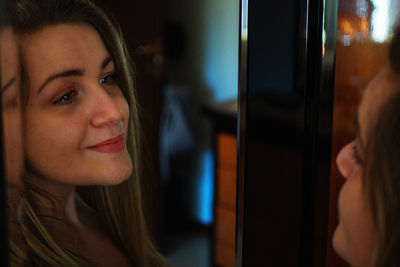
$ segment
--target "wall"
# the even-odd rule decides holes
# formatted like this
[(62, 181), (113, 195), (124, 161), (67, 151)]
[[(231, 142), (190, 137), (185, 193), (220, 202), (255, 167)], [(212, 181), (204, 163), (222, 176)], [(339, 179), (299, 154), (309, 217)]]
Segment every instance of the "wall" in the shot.
[(174, 69), (172, 74), (174, 81), (183, 83), (189, 86), (195, 91), (195, 95), (200, 97), (200, 101), (222, 101), (234, 99), (237, 95), (238, 71), (238, 51), (239, 29), (239, 0), (194, 0), (190, 1), (178, 0), (170, 0), (167, 4), (167, 19), (172, 19), (182, 23), (187, 35), (188, 42), (187, 51), (184, 59), (173, 66)]
[(201, 106), (216, 101), (220, 102), (237, 99), (238, 72), (239, 14), (239, 0), (168, 0), (166, 4), (167, 15), (165, 19), (180, 22), (186, 34), (187, 46), (183, 59), (166, 61), (167, 80), (186, 88), (192, 101), (191, 105), (194, 111), (195, 136), (198, 145), (197, 154), (197, 171), (190, 178), (187, 185), (190, 205), (190, 216), (201, 222), (208, 224), (212, 219), (212, 195), (214, 170), (210, 143), (210, 126), (201, 114)]

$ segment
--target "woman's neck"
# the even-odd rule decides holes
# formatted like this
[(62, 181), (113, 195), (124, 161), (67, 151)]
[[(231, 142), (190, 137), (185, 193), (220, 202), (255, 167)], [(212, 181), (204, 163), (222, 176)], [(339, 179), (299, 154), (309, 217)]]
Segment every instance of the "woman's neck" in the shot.
[(71, 225), (77, 227), (81, 226), (81, 222), (78, 215), (76, 199), (77, 195), (76, 194), (75, 185), (66, 184), (53, 181), (30, 173), (26, 178), (27, 193), (31, 196), (37, 210), (39, 216), (43, 218), (48, 218), (50, 221), (54, 219)]

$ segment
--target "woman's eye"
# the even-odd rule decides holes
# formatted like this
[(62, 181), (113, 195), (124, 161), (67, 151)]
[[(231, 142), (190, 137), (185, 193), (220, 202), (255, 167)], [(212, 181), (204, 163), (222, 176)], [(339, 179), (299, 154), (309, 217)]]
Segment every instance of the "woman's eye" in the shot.
[(75, 96), (79, 93), (75, 90), (73, 90), (65, 94), (61, 97), (55, 101), (54, 100), (54, 104), (59, 105), (67, 105), (72, 103), (75, 99)]
[(352, 156), (355, 161), (358, 165), (362, 165), (363, 162), (359, 152), (356, 144), (354, 144), (353, 149), (353, 151)]
[(12, 98), (4, 101), (3, 99), (3, 109), (6, 110), (12, 110), (18, 108), (19, 104), (18, 97), (14, 97)]
[(112, 74), (110, 74), (102, 78), (100, 78), (99, 83), (102, 84), (115, 84), (116, 82), (116, 78), (114, 73)]

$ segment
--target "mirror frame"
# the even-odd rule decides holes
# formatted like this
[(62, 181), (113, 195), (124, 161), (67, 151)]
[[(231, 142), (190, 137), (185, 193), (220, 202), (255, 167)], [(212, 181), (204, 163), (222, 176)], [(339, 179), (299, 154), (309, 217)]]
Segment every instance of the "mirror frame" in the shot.
[[(301, 202), (300, 248), (298, 266), (324, 266), (326, 262), (326, 257), (328, 245), (328, 221), (329, 209), (330, 163), (326, 167), (327, 162), (331, 163), (331, 150), (335, 61), (338, 0), (302, 0), (300, 6), (302, 11), (300, 25), (303, 30), (298, 38), (297, 67), (302, 66), (305, 71), (296, 76), (294, 83), (303, 90), (304, 102), (303, 149), (302, 153), (303, 157), (301, 179), (303, 185), (299, 189), (302, 197)], [(246, 231), (257, 231), (254, 229), (246, 229), (246, 219), (247, 197), (249, 190), (246, 186), (246, 178), (247, 138), (246, 134), (248, 110), (249, 106), (247, 101), (248, 91), (248, 38), (248, 26), (249, 4), (255, 0), (241, 0), (240, 12), (239, 67), (238, 113), (237, 130), (238, 141), (237, 146), (237, 179), (236, 242), (235, 267), (248, 266), (245, 253), (246, 247)], [(260, 255), (260, 261), (268, 258), (268, 254)]]

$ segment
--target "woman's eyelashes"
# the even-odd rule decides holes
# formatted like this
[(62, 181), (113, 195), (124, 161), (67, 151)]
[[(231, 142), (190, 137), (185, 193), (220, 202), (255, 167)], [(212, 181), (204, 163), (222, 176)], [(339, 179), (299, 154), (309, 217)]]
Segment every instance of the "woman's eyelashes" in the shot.
[(52, 103), (56, 105), (62, 105), (60, 106), (72, 104), (75, 101), (78, 94), (78, 91), (76, 90), (70, 90), (69, 92), (63, 95)]
[(103, 85), (112, 85), (117, 84), (116, 74), (114, 73), (110, 73), (108, 74), (103, 77), (99, 79), (99, 83)]
[[(64, 94), (60, 97), (53, 101), (53, 104), (59, 106), (69, 105), (75, 103), (77, 100), (79, 96), (80, 92), (80, 90), (72, 88), (71, 89), (67, 91), (68, 92)], [(99, 84), (107, 88), (114, 88), (111, 86), (118, 85), (117, 81), (116, 74), (113, 72), (105, 75), (98, 80)]]
[(352, 158), (355, 160), (356, 164), (361, 165), (362, 165), (363, 162), (359, 152), (356, 143), (355, 145), (354, 143), (353, 148)]

